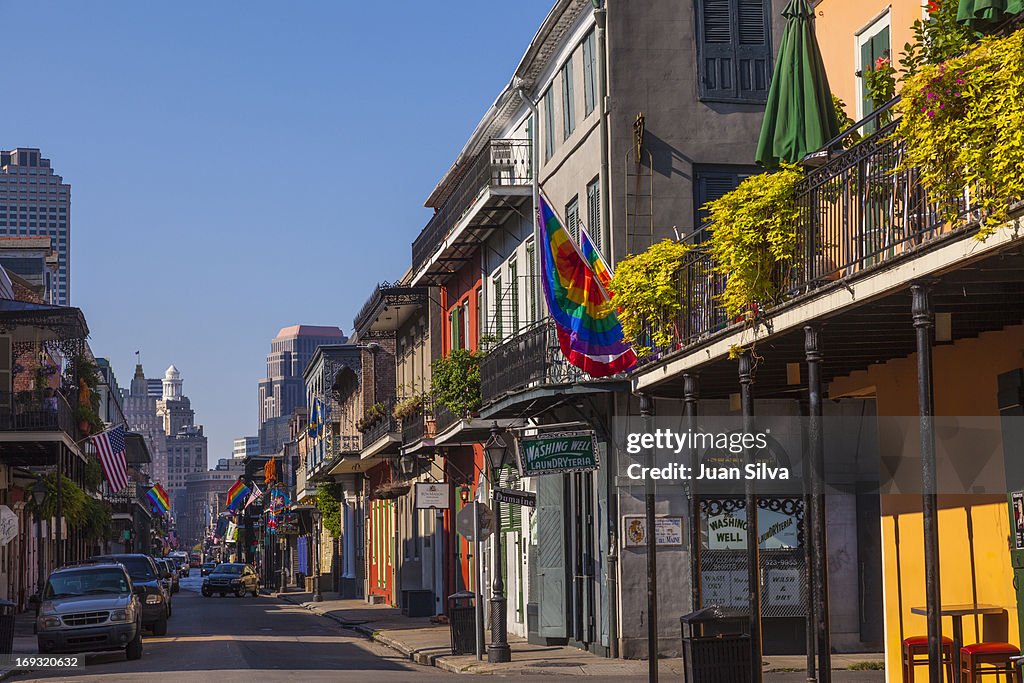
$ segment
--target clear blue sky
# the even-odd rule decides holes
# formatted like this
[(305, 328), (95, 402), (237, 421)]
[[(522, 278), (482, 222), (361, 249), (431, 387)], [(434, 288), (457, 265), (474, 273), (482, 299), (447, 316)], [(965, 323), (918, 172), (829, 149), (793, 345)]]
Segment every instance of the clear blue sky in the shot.
[(138, 349), (148, 376), (160, 376), (172, 362), (182, 371), (186, 390), (210, 439), (210, 461), (229, 456), (233, 437), (256, 433), (256, 382), (265, 373), (265, 356), (278, 329), (291, 324), (336, 324), (349, 334), (353, 317), (378, 280), (398, 278), (409, 264), (411, 243), (430, 215), (423, 202), (508, 79), (554, 0), (412, 2), (268, 1), (83, 2), (34, 0), (0, 6), (4, 36), (3, 105), (0, 109), (0, 148), (39, 147), (72, 188), (72, 304), (84, 309), (95, 354), (110, 357), (121, 385), (128, 385)]

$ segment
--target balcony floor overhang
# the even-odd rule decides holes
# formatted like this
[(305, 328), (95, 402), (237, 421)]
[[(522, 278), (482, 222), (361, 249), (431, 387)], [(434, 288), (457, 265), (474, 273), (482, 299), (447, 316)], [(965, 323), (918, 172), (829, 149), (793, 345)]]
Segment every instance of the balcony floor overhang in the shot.
[(481, 417), (487, 419), (501, 418), (505, 419), (512, 418), (516, 420), (528, 419), (558, 404), (567, 397), (630, 391), (630, 382), (625, 379), (599, 379), (570, 384), (548, 385), (541, 385), (505, 395), (501, 398), (490, 403), (481, 410)]
[(326, 475), (332, 477), (340, 475), (349, 474), (366, 471), (372, 467), (374, 463), (372, 458), (368, 460), (361, 459), (358, 454), (352, 454), (341, 458), (326, 471)]
[(823, 381), (827, 383), (873, 365), (912, 355), (916, 351), (915, 332), (912, 322), (910, 284), (924, 280), (932, 284), (932, 301), (935, 313), (951, 313), (952, 341), (973, 338), (981, 334), (1024, 323), (1024, 238), (1005, 228), (982, 243), (964, 234), (933, 249), (848, 283), (838, 282), (801, 300), (789, 302), (756, 329), (727, 329), (639, 374), (633, 380), (633, 391), (666, 398), (682, 398), (684, 372), (699, 372), (701, 397), (722, 398), (739, 391), (737, 363), (728, 359), (730, 347), (755, 345), (757, 397), (796, 397), (805, 392), (805, 385), (787, 383), (787, 364), (799, 363), (805, 381), (804, 325), (820, 324), (820, 344), (823, 354)]
[(362, 450), (360, 457), (364, 461), (379, 456), (398, 457), (401, 443), (401, 434), (396, 432), (391, 432), (382, 436)]
[(469, 261), (489, 232), (499, 226), (508, 214), (516, 211), (524, 199), (532, 196), (532, 188), (528, 186), (498, 186), (485, 188), (428, 259), (416, 272), (410, 283), (414, 286), (442, 285), (458, 269), (458, 265)]
[(59, 449), (63, 448), (82, 457), (78, 445), (66, 434), (62, 432), (0, 432), (0, 463), (21, 467), (44, 465), (52, 465), (56, 463)]
[(434, 447), (443, 446), (468, 445), (485, 442), (489, 438), (491, 428), (496, 425), (503, 430), (517, 423), (517, 419), (507, 419), (483, 418), (465, 418), (457, 421), (433, 438)]

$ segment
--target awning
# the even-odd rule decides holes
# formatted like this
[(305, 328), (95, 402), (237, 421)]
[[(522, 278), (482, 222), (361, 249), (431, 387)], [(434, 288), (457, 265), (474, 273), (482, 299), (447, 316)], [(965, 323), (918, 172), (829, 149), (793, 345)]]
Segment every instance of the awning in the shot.
[(957, 15), (957, 21), (979, 32), (984, 32), (1016, 15), (1024, 14), (1024, 0), (959, 0)]

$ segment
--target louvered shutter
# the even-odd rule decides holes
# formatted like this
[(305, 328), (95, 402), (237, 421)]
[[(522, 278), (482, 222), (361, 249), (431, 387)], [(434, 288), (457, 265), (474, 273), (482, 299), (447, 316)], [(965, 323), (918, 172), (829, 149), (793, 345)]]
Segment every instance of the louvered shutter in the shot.
[(762, 102), (766, 101), (771, 69), (771, 46), (768, 37), (768, 13), (765, 6), (765, 0), (737, 0), (738, 33), (737, 56), (738, 77), (737, 82), (739, 99)]
[(700, 24), (700, 70), (701, 96), (708, 99), (723, 98), (730, 99), (736, 97), (735, 60), (735, 45), (730, 7), (732, 0), (698, 0)]
[[(505, 532), (521, 532), (522, 507), (519, 505), (504, 503), (501, 507), (501, 529)], [(506, 467), (499, 472), (498, 483), (500, 487), (515, 490), (524, 490), (517, 470), (512, 467)]]
[(763, 103), (766, 99), (772, 64), (772, 57), (767, 0), (697, 0), (699, 73), (701, 99)]
[(745, 170), (728, 170), (720, 169), (708, 170), (696, 169), (696, 191), (695, 204), (696, 220), (695, 227), (699, 228), (708, 221), (708, 213), (701, 208), (708, 202), (719, 198), (736, 188), (742, 180), (753, 173)]

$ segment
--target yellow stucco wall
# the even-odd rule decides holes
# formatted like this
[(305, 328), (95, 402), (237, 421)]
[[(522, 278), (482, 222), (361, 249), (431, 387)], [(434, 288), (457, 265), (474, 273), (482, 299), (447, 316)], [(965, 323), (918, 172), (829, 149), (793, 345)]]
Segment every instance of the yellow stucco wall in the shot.
[(897, 61), (905, 44), (912, 41), (911, 27), (915, 20), (923, 17), (923, 0), (822, 0), (814, 6), (816, 18), (816, 33), (832, 92), (847, 104), (847, 113), (852, 119), (857, 119), (855, 100), (860, 88), (860, 81), (856, 76), (858, 58), (857, 35), (888, 10), (890, 14), (891, 43), (894, 65), (898, 66)]
[[(939, 501), (940, 565), (941, 600), (944, 604), (971, 603), (976, 595), (978, 602), (995, 604), (1006, 608), (1006, 616), (979, 621), (979, 630), (970, 616), (963, 621), (965, 644), (982, 640), (1006, 640), (1019, 645), (1016, 602), (1008, 547), (1010, 530), (1006, 500), (998, 496), (941, 496)], [(919, 496), (882, 496), (883, 581), (884, 585), (887, 679), (899, 682), (901, 637), (926, 633), (925, 617), (911, 614), (911, 608), (925, 605), (922, 521)], [(1015, 326), (950, 345), (937, 346), (934, 351), (935, 402), (937, 416), (990, 416), (998, 414), (996, 376), (1024, 366), (1024, 326)], [(874, 390), (879, 415), (898, 416), (917, 415), (915, 356), (877, 365), (829, 384), (829, 396), (834, 397)], [(973, 525), (973, 544), (968, 540), (968, 514)], [(947, 617), (943, 623), (944, 634), (951, 635), (951, 622)], [(899, 546), (896, 542), (897, 523), (899, 528)]]

